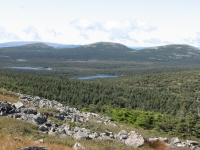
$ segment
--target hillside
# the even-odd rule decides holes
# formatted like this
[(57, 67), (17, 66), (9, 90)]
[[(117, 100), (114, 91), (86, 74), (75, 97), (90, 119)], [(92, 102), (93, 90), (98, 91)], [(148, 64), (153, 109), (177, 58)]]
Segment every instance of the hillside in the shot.
[[(120, 126), (120, 124), (115, 125), (109, 124), (106, 117), (102, 118), (103, 116), (96, 114), (87, 112), (81, 112), (75, 108), (69, 108), (69, 106), (63, 106), (59, 103), (50, 101), (38, 97), (30, 96), (32, 97), (23, 95), (20, 99), (17, 98), (17, 94), (0, 89), (0, 106), (5, 108), (4, 115), (0, 114), (0, 126), (1, 124), (0, 133), (1, 138), (0, 145), (0, 149), (3, 150), (14, 149), (18, 149), (29, 146), (29, 150), (32, 146), (51, 148), (51, 150), (72, 150), (72, 146), (78, 141), (84, 146), (86, 150), (105, 150), (109, 149), (122, 150), (133, 150), (136, 145), (129, 145), (129, 143), (123, 144), (121, 143), (129, 137), (128, 132), (134, 129), (134, 130), (139, 131), (146, 135), (151, 136), (155, 136), (154, 133), (148, 134), (148, 131), (126, 126)], [(165, 143), (169, 139), (165, 138), (160, 140), (165, 140), (165, 142), (161, 141), (157, 142), (157, 147), (152, 147), (150, 140), (149, 143), (140, 135), (142, 137), (137, 139), (143, 146), (138, 149), (143, 150), (149, 150), (153, 148), (158, 150), (158, 147), (169, 148)], [(34, 98), (38, 102), (38, 98), (40, 99), (40, 103), (45, 105), (37, 106), (37, 102), (32, 105), (31, 108), (26, 102), (26, 98), (32, 101)], [(51, 103), (57, 104), (49, 108), (45, 103), (48, 101), (49, 105)], [(65, 119), (59, 118), (55, 116), (61, 116), (60, 111), (67, 118)], [(70, 120), (69, 121), (69, 117), (73, 117), (77, 118), (74, 121)], [(40, 116), (40, 119), (34, 120), (32, 116), (36, 117)], [(13, 115), (18, 117), (17, 119), (10, 117)], [(63, 112), (63, 108), (68, 109), (68, 111)], [(122, 138), (122, 133), (128, 136)], [(41, 120), (46, 116), (48, 120)], [(120, 139), (113, 139), (119, 135)], [(80, 113), (85, 115), (88, 117), (81, 116)], [(113, 135), (113, 133), (118, 133), (119, 132), (120, 134)], [(98, 136), (102, 136), (102, 138), (97, 139)], [(13, 111), (9, 111), (12, 106)], [(96, 136), (89, 135), (94, 133)], [(60, 110), (56, 108), (60, 106)], [(104, 131), (106, 133), (99, 134)], [(22, 104), (20, 101), (21, 99), (23, 102)], [(47, 133), (47, 127), (49, 131)], [(15, 103), (13, 103), (13, 99)], [(24, 118), (28, 118), (27, 120)], [(84, 121), (86, 118), (86, 122)], [(80, 121), (82, 122), (80, 125)], [(134, 132), (138, 134), (140, 133)], [(19, 117), (21, 115), (23, 116)]]
[[(122, 150), (178, 150), (179, 148), (187, 150), (192, 149), (198, 150), (200, 148), (198, 142), (200, 140), (195, 141), (191, 141), (193, 138), (184, 142), (177, 137), (168, 136), (168, 138), (159, 136), (159, 138), (154, 137), (160, 135), (168, 135), (151, 130), (144, 130), (138, 127), (144, 123), (142, 122), (151, 123), (146, 120), (155, 120), (158, 122), (165, 120), (165, 127), (170, 126), (172, 122), (166, 122), (166, 116), (164, 119), (162, 114), (155, 114), (151, 112), (133, 111), (135, 113), (132, 119), (137, 116), (138, 121), (137, 128), (116, 122), (111, 121), (109, 117), (100, 115), (95, 113), (79, 111), (77, 108), (71, 108), (70, 106), (66, 106), (56, 101), (52, 101), (37, 96), (33, 96), (15, 93), (0, 89), (0, 123), (1, 127), (0, 130), (1, 140), (0, 149), (4, 150), (11, 149), (16, 149), (25, 150), (29, 149), (40, 150), (47, 150), (46, 148), (65, 150), (70, 150), (74, 144), (73, 150), (105, 150), (109, 149)], [(199, 118), (195, 117), (196, 118), (187, 118), (187, 121), (193, 121), (190, 125), (198, 124)], [(81, 143), (86, 148), (76, 149), (77, 141)], [(129, 113), (122, 117), (120, 113), (125, 113), (123, 108), (119, 112), (119, 118), (126, 117)], [(176, 118), (183, 124), (185, 118), (180, 119)], [(20, 148), (29, 146), (29, 148), (20, 149)], [(190, 119), (196, 119), (195, 122)], [(187, 134), (187, 131), (182, 132)], [(188, 126), (189, 128), (193, 128)]]

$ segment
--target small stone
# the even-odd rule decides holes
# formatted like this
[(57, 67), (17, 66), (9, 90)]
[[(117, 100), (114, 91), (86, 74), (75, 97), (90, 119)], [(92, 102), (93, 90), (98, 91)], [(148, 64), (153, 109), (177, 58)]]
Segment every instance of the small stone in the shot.
[(44, 143), (44, 139), (39, 139), (38, 142), (43, 143)]
[(73, 145), (73, 150), (86, 150), (81, 144), (77, 142), (78, 143), (75, 143), (74, 147)]

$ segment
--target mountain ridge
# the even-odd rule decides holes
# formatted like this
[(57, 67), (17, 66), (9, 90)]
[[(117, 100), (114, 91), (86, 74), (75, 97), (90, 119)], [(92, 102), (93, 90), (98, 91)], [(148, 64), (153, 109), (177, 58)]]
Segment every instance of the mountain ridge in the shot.
[[(23, 41), (19, 42), (15, 41), (17, 42), (13, 41), (15, 42), (8, 42), (0, 43), (0, 48), (11, 47), (21, 46), (24, 45), (38, 43), (43, 43), (48, 45), (57, 49), (64, 48), (74, 48), (82, 46), (94, 44), (95, 43), (87, 44), (82, 44), (84, 45), (76, 44), (65, 44), (55, 43), (49, 42), (33, 41)], [(141, 50), (154, 47), (161, 47), (159, 46), (128, 46), (124, 45), (127, 47), (135, 50)], [(186, 44), (168, 44), (171, 45), (188, 45)], [(104, 42), (107, 43), (115, 43), (113, 42)], [(196, 48), (200, 50), (200, 47), (196, 47)], [(97, 43), (103, 43), (101, 42), (94, 42)], [(166, 45), (162, 45), (160, 46), (164, 46)], [(120, 44), (122, 45), (123, 45), (125, 44)], [(117, 43), (119, 44), (121, 43)], [(193, 47), (195, 47), (194, 45)]]
[(0, 55), (9, 57), (13, 59), (24, 59), (28, 60), (35, 59), (54, 59), (59, 60), (61, 59), (67, 61), (71, 60), (76, 61), (87, 61), (91, 60), (108, 61), (125, 61), (123, 62), (132, 61), (139, 62), (154, 63), (161, 64), (174, 65), (179, 64), (177, 65), (185, 64), (185, 65), (189, 64), (198, 65), (200, 62), (200, 51), (196, 48), (192, 46), (183, 44), (172, 44), (168, 45), (145, 48), (142, 50), (135, 50), (128, 47), (124, 45), (119, 43), (107, 42), (99, 42), (72, 48), (65, 48), (55, 49), (55, 48), (43, 43), (37, 43), (14, 47), (10, 47), (0, 48)]

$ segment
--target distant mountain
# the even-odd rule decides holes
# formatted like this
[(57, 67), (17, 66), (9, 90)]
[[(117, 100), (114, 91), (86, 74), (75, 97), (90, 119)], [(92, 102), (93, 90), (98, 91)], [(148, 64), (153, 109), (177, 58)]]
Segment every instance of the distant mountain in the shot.
[(118, 43), (106, 42), (98, 42), (92, 44), (86, 45), (71, 49), (64, 49), (67, 57), (70, 59), (79, 60), (92, 60), (90, 59), (99, 60), (126, 60), (127, 54), (132, 52), (133, 50), (124, 45)]
[(177, 44), (171, 44), (173, 45), (169, 45), (154, 47), (143, 49), (144, 50), (140, 53), (146, 54), (144, 53), (148, 53), (148, 59), (161, 59), (165, 60), (170, 59), (170, 60), (177, 59), (194, 58), (196, 58), (200, 56), (200, 51), (195, 47), (189, 45)]
[(80, 46), (82, 45), (76, 45), (70, 44), (72, 45), (62, 44), (55, 43), (45, 42), (41, 42), (33, 41), (29, 41), (25, 42), (27, 41), (23, 41), (21, 42), (12, 42), (2, 43), (0, 44), (0, 48), (3, 47), (12, 47), (21, 46), (29, 44), (42, 43), (46, 44), (57, 49), (62, 48), (75, 48)]
[(29, 41), (27, 42), (21, 41), (23, 42), (10, 42), (2, 43), (1, 42), (0, 47), (13, 47), (20, 46), (28, 44), (39, 43), (37, 42), (33, 42)]
[(83, 61), (94, 60), (111, 61), (115, 60), (116, 61), (128, 61), (143, 62), (150, 63), (158, 65), (200, 65), (200, 51), (196, 48), (192, 46), (188, 45), (177, 44), (161, 46), (156, 47), (146, 48), (142, 50), (135, 50), (128, 47), (124, 45), (118, 43), (106, 42), (98, 42), (92, 44), (81, 46), (74, 48), (65, 48), (55, 49), (55, 48), (43, 43), (39, 43), (29, 44), (21, 46), (15, 47), (10, 47), (0, 48), (0, 56), (7, 56), (13, 59), (24, 59), (28, 60), (35, 59), (48, 59), (61, 60), (68, 61), (66, 60)]
[(75, 48), (80, 46), (82, 45), (77, 45), (69, 44), (71, 45), (63, 44), (53, 43), (47, 42), (43, 42), (46, 44), (57, 49), (64, 48)]
[(54, 49), (54, 48), (46, 44), (42, 43), (32, 43), (34, 44), (29, 44), (20, 46), (17, 48), (21, 48), (32, 49), (37, 49), (35, 50), (40, 49)]
[(196, 64), (196, 65), (200, 63), (200, 51), (196, 48), (192, 46), (188, 45), (176, 44), (171, 44), (173, 45), (168, 45), (155, 47), (144, 49), (138, 52), (141, 52), (139, 53), (138, 53), (139, 57), (144, 61), (151, 62), (162, 63), (179, 64), (179, 65), (184, 64)]

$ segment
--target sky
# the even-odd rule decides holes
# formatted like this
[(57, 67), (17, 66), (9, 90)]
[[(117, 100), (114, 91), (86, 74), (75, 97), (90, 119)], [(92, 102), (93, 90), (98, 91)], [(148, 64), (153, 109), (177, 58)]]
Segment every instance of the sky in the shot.
[(107, 42), (114, 42), (123, 44), (129, 46), (139, 46), (143, 47), (150, 46), (155, 46), (171, 44), (188, 44), (193, 46), (200, 47), (200, 0), (0, 0), (0, 43), (18, 41), (27, 41), (50, 42), (64, 44), (89, 44), (102, 41)]

